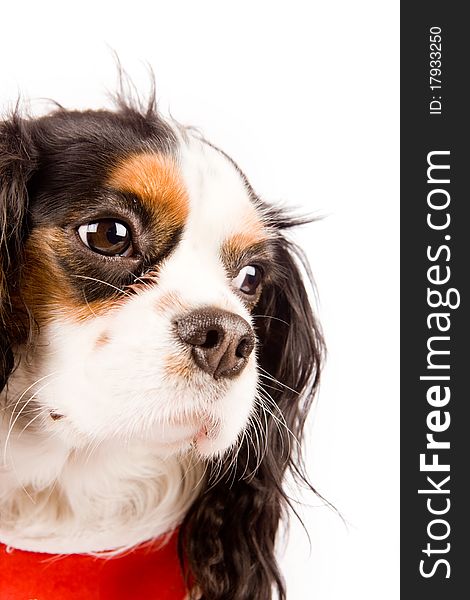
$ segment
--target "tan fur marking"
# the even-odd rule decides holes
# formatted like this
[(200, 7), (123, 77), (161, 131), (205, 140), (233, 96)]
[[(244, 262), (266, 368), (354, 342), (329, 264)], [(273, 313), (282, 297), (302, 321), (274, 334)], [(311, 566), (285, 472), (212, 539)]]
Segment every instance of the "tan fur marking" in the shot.
[(235, 234), (223, 242), (223, 252), (232, 255), (239, 256), (244, 254), (248, 250), (254, 246), (266, 240), (267, 236), (259, 235), (257, 233), (247, 232)]
[(270, 230), (263, 221), (261, 216), (257, 211), (254, 206), (249, 206), (246, 211), (240, 223), (237, 228), (238, 232), (231, 235), (225, 239), (222, 245), (222, 254), (224, 255), (237, 257), (242, 255), (248, 250), (254, 246), (268, 240), (272, 235)]
[(190, 308), (186, 305), (185, 305), (177, 294), (169, 292), (162, 296), (158, 299), (154, 306), (158, 313), (170, 311), (174, 312), (175, 310), (180, 313), (185, 314), (189, 312)]
[(270, 232), (259, 219), (255, 213), (247, 218), (242, 230), (225, 239), (222, 245), (220, 253), (224, 263), (229, 265), (236, 262), (248, 251), (252, 248), (266, 241), (270, 238)]
[(77, 321), (85, 320), (105, 313), (127, 298), (124, 294), (122, 299), (106, 299), (87, 302), (84, 297), (82, 302), (77, 301), (67, 276), (57, 265), (56, 256), (65, 253), (63, 239), (56, 229), (52, 228), (33, 231), (25, 247), (25, 262), (28, 266), (21, 284), (21, 298), (16, 298), (15, 303), (19, 311), (26, 309), (28, 313), (32, 315), (38, 324), (42, 325), (56, 318), (59, 313)]
[(186, 357), (179, 354), (170, 354), (165, 358), (164, 365), (164, 372), (166, 376), (179, 377), (187, 381), (194, 377), (195, 369), (194, 363)]
[(95, 347), (98, 348), (102, 347), (109, 343), (110, 339), (110, 338), (107, 333), (102, 333), (97, 339), (95, 343)]
[(133, 193), (137, 196), (151, 209), (155, 211), (161, 216), (161, 212), (172, 226), (182, 225), (187, 217), (189, 209), (188, 195), (181, 177), (175, 160), (168, 156), (146, 153), (132, 155), (124, 159), (116, 168), (109, 179), (108, 184), (121, 191)]

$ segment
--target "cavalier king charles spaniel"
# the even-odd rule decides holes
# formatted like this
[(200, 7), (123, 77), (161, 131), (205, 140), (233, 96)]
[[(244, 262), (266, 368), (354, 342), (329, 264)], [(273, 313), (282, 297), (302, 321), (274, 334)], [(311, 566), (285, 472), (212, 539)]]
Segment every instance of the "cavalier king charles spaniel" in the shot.
[(308, 410), (317, 387), (323, 353), (322, 333), (312, 311), (308, 268), (301, 252), (284, 233), (304, 221), (260, 199), (235, 161), (192, 129), (160, 117), (153, 92), (147, 106), (118, 93), (115, 110), (68, 111), (58, 105), (50, 115), (34, 118), (22, 116), (18, 109), (0, 124), (0, 541), (9, 552), (119, 556), (135, 547), (173, 532), (177, 539), (174, 546), (190, 598), (247, 600), (285, 598), (285, 586), (274, 554), (278, 527), (290, 502), (284, 483), (287, 474), (308, 485), (299, 443)]

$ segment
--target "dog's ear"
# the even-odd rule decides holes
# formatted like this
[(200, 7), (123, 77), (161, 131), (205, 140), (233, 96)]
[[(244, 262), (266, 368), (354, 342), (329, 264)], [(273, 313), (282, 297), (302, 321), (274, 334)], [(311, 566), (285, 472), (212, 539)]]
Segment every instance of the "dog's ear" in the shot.
[(4, 386), (13, 365), (13, 359), (11, 349), (11, 340), (16, 338), (11, 301), (18, 279), (22, 253), (23, 240), (25, 233), (28, 208), (28, 200), (27, 183), (35, 167), (35, 159), (33, 147), (26, 122), (15, 113), (8, 120), (0, 121), (0, 391)]
[[(310, 489), (315, 491), (309, 482), (303, 464), (300, 444), (305, 420), (318, 384), (324, 348), (321, 330), (314, 316), (305, 282), (308, 277), (308, 268), (300, 250), (279, 234), (275, 247), (274, 266), (277, 272), (272, 283), (266, 286), (253, 313), (259, 344), (258, 353), (260, 389), (255, 412), (239, 446), (220, 463), (215, 463), (210, 474), (207, 489), (195, 503), (182, 526), (180, 537), (180, 555), (197, 586), (202, 590), (202, 598), (241, 600), (247, 598), (271, 599), (274, 587), (279, 600), (285, 599), (284, 583), (275, 558), (275, 543), (279, 522), (291, 502), (283, 486), (286, 470)], [(305, 267), (307, 277), (302, 276), (302, 262)]]
[[(310, 269), (303, 252), (294, 244), (280, 236), (277, 241), (275, 262), (278, 273), (274, 283), (265, 289), (254, 312), (257, 332), (260, 343), (259, 355), (260, 375), (265, 397), (271, 397), (278, 406), (289, 427), (293, 426), (296, 434), (301, 434), (303, 424), (318, 384), (324, 353), (324, 344), (321, 328), (313, 312), (314, 288)], [(311, 293), (306, 292), (309, 286)]]

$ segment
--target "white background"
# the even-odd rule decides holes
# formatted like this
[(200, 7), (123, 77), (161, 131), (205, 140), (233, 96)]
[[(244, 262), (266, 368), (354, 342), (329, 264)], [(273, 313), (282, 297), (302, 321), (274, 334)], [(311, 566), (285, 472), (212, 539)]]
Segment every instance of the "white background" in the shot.
[(178, 1), (41, 2), (2, 3), (0, 49), (0, 106), (5, 109), (14, 104), (18, 95), (34, 99), (33, 110), (44, 111), (45, 103), (37, 98), (53, 98), (68, 107), (101, 107), (107, 103), (106, 91), (115, 89), (116, 75), (110, 48), (115, 50), (141, 90), (146, 88), (145, 60), (154, 67), (163, 113), (169, 109), (179, 121), (200, 127), (208, 138), (234, 156), (262, 198), (294, 205), (326, 218), (300, 231), (297, 238), (308, 252), (319, 290), (321, 318), (330, 352), (317, 406), (309, 427), (308, 464), (315, 486), (340, 510), (348, 525), (314, 499), (302, 512), (311, 536), (311, 551), (303, 530), (294, 521), (289, 545), (282, 560), (291, 600), (387, 600), (399, 598), (398, 527), (399, 496), (398, 479), (398, 90), (398, 2), (357, 1)]

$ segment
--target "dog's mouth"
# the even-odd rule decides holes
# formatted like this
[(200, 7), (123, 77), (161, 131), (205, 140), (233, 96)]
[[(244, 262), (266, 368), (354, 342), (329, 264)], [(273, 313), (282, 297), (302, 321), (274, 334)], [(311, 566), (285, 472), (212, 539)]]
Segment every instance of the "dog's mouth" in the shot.
[(221, 427), (220, 421), (216, 420), (209, 416), (206, 416), (203, 420), (202, 424), (196, 436), (195, 441), (197, 442), (198, 440), (207, 439), (211, 440), (216, 439), (219, 434)]
[(221, 427), (221, 422), (212, 415), (205, 414), (194, 418), (173, 420), (167, 430), (163, 441), (165, 446), (184, 445), (189, 444), (198, 447), (201, 443), (217, 439), (220, 433)]

